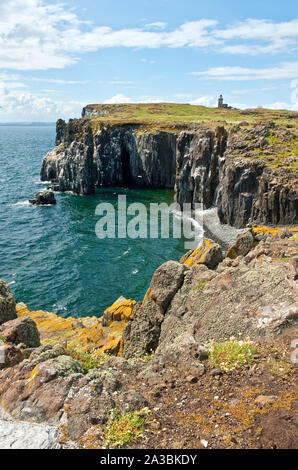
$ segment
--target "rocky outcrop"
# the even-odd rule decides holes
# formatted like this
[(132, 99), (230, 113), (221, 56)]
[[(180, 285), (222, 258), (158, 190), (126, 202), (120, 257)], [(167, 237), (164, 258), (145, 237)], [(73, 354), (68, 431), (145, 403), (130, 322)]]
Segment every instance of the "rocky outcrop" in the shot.
[(235, 259), (239, 256), (246, 256), (248, 253), (257, 243), (254, 233), (252, 229), (247, 229), (238, 235), (236, 240), (235, 241), (229, 248), (227, 251), (226, 255), (228, 258)]
[(250, 130), (240, 126), (228, 127), (189, 126), (189, 130), (180, 131), (174, 127), (169, 131), (154, 129), (147, 130), (142, 124), (108, 124), (92, 121), (93, 116), (100, 117), (99, 113), (111, 112), (103, 106), (99, 111), (92, 107), (86, 107), (81, 120), (70, 120), (68, 124), (61, 120), (57, 122), (56, 148), (47, 154), (43, 161), (41, 171), (41, 180), (52, 181), (60, 191), (70, 190), (82, 194), (89, 194), (94, 192), (95, 187), (124, 185), (152, 188), (175, 188), (175, 197), (178, 204), (190, 203), (194, 208), (196, 203), (205, 209), (217, 204), (220, 221), (238, 228), (244, 227), (248, 222), (263, 224), (294, 224), (297, 220), (298, 199), (297, 194), (297, 178), (295, 178), (295, 166), (291, 167), (293, 158), (289, 163), (275, 165), (275, 159), (278, 163), (280, 156), (270, 157), (265, 156), (272, 150), (267, 150), (272, 124), (257, 125)]
[(40, 346), (40, 338), (38, 330), (34, 321), (28, 316), (23, 317), (13, 320), (9, 321), (0, 326), (0, 332), (6, 339), (6, 341), (12, 343), (16, 345), (22, 344), (28, 348), (34, 348)]
[(0, 325), (10, 320), (17, 318), (16, 309), (16, 305), (15, 300), (13, 296), (10, 291), (9, 287), (7, 285), (4, 281), (0, 280)]
[(211, 269), (215, 269), (219, 263), (223, 260), (223, 254), (220, 246), (216, 243), (209, 239), (203, 239), (199, 244), (197, 248), (186, 253), (179, 261), (184, 264), (190, 268), (195, 266), (199, 264), (203, 264)]
[[(245, 256), (240, 255), (233, 261), (227, 257), (214, 271), (204, 265), (196, 263), (190, 265), (191, 269), (182, 272), (181, 281), (176, 285), (167, 308), (161, 310), (157, 308), (156, 296), (152, 295), (152, 283), (142, 304), (134, 308), (132, 320), (128, 324), (124, 333), (124, 343), (123, 354), (127, 357), (137, 354), (147, 354), (151, 347), (157, 355), (166, 349), (172, 348), (176, 350), (181, 342), (185, 344), (185, 335), (200, 344), (213, 340), (227, 339), (240, 333), (255, 340), (273, 338), (279, 335), (287, 328), (297, 323), (298, 318), (297, 301), (297, 265), (295, 261), (298, 254), (297, 243), (286, 238), (269, 240), (261, 242)], [(168, 287), (167, 280), (171, 275), (171, 267), (166, 264), (162, 265), (164, 274), (161, 278), (157, 270), (151, 282), (157, 279), (160, 293)], [(188, 339), (188, 347), (194, 342)]]
[(30, 203), (34, 205), (54, 205), (56, 204), (56, 200), (54, 194), (54, 192), (50, 190), (43, 190), (45, 191), (41, 191), (36, 194), (35, 198), (29, 200)]

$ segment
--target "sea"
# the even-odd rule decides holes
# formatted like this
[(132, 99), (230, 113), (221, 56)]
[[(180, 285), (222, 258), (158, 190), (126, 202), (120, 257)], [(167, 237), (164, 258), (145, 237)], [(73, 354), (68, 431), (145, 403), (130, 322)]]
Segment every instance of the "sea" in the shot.
[[(32, 206), (28, 200), (39, 191), (46, 188), (50, 183), (40, 182), (40, 170), (42, 159), (47, 152), (54, 147), (55, 137), (55, 126), (10, 126), (0, 126), (0, 278), (7, 282), (17, 302), (24, 302), (30, 310), (42, 310), (55, 313), (64, 317), (101, 316), (106, 308), (121, 296), (141, 300), (146, 292), (155, 269), (164, 262), (171, 259), (177, 261), (186, 251), (184, 238), (172, 238), (176, 217), (171, 218), (169, 238), (149, 238), (108, 238), (100, 239), (96, 234), (96, 225), (100, 217), (96, 213), (96, 207), (101, 203), (110, 203), (117, 212), (118, 195), (126, 196), (127, 205), (134, 203), (143, 203), (149, 211), (150, 203), (163, 203), (172, 204), (175, 193), (171, 190), (161, 190), (121, 188), (99, 188), (93, 195), (83, 196), (70, 193), (55, 193), (57, 204), (53, 206)], [(205, 211), (206, 221), (209, 221), (207, 232), (222, 241), (223, 246), (235, 238), (238, 231), (226, 226), (221, 226), (216, 216), (216, 209)]]

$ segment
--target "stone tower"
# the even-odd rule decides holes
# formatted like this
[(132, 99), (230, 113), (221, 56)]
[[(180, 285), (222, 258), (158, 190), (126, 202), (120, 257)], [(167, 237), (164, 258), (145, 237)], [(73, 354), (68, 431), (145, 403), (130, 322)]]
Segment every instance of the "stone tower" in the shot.
[(223, 108), (224, 100), (223, 102), (223, 97), (221, 94), (218, 100), (218, 108)]

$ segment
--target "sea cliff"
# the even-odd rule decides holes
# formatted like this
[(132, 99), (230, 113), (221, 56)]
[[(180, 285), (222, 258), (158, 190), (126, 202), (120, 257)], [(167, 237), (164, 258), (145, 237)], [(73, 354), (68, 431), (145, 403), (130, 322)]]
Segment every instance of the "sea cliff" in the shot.
[(99, 186), (128, 186), (175, 189), (175, 199), (179, 203), (203, 204), (204, 209), (216, 205), (221, 222), (240, 228), (249, 223), (283, 225), (297, 223), (298, 196), (297, 171), (297, 125), (298, 113), (274, 112), (258, 110), (246, 111), (222, 111), (199, 107), (160, 104), (156, 105), (90, 105), (83, 110), (82, 119), (70, 120), (68, 124), (61, 120), (57, 122), (56, 146), (43, 160), (40, 179), (52, 182), (59, 191), (70, 190), (80, 194), (90, 194)]

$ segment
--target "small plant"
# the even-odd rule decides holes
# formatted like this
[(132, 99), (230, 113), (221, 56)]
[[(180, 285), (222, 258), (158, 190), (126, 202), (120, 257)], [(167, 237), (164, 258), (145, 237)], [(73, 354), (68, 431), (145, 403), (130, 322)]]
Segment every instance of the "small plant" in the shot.
[(103, 357), (94, 358), (91, 354), (69, 347), (67, 350), (68, 355), (72, 357), (73, 359), (78, 361), (81, 365), (83, 369), (86, 374), (92, 369), (96, 369), (100, 363), (104, 361), (105, 358)]
[(2, 334), (0, 332), (0, 341), (5, 342), (6, 342), (7, 338)]
[(291, 241), (298, 241), (298, 233), (295, 234), (291, 237), (288, 239)]
[(109, 448), (120, 448), (128, 442), (133, 442), (140, 438), (145, 438), (144, 432), (145, 430), (146, 418), (144, 417), (145, 413), (148, 413), (148, 409), (144, 409), (140, 411), (130, 412), (119, 414), (115, 408), (111, 412), (109, 419), (103, 431), (104, 447)]
[(215, 367), (219, 369), (227, 372), (232, 370), (247, 363), (253, 362), (254, 358), (254, 355), (258, 353), (258, 351), (255, 344), (248, 340), (245, 341), (239, 340), (238, 341), (234, 338), (230, 338), (229, 341), (220, 342), (216, 342), (212, 341), (210, 345), (209, 352), (209, 358), (212, 363)]
[(289, 364), (283, 361), (280, 361), (274, 360), (273, 359), (268, 362), (269, 368), (271, 372), (272, 373), (279, 376), (280, 377), (285, 377), (289, 374), (293, 372), (293, 367)]

